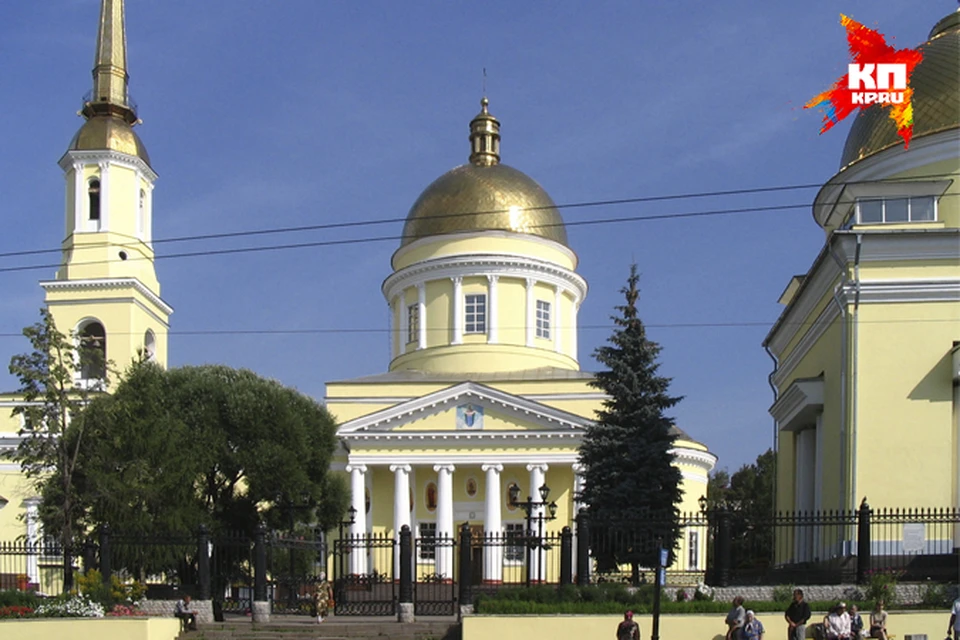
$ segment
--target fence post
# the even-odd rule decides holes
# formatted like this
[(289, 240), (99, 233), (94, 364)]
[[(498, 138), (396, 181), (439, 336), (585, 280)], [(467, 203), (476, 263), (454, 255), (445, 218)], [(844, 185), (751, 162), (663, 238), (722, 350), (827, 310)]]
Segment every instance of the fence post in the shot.
[(412, 533), (408, 524), (403, 524), (399, 536), (399, 622), (414, 622), (413, 589), (413, 566)]
[(74, 585), (73, 572), (73, 553), (72, 542), (63, 547), (63, 589), (64, 593), (68, 593), (72, 590)]
[(858, 534), (857, 539), (858, 543), (857, 580), (857, 584), (864, 584), (867, 580), (867, 573), (870, 569), (871, 561), (871, 543), (870, 530), (871, 510), (864, 496), (858, 512)]
[(252, 606), (252, 616), (254, 622), (269, 622), (270, 616), (270, 604), (267, 600), (266, 528), (261, 522), (255, 530), (254, 547), (254, 596)]
[(589, 527), (585, 511), (581, 509), (576, 518), (577, 536), (576, 540), (577, 548), (577, 568), (576, 583), (580, 586), (585, 586), (590, 584), (590, 567), (589, 544)]
[(201, 601), (207, 601), (211, 599), (211, 584), (209, 534), (207, 527), (201, 524), (198, 530), (197, 544), (198, 548), (198, 590), (197, 599)]
[(96, 545), (89, 539), (83, 545), (83, 562), (84, 574), (96, 568)]
[(108, 524), (103, 524), (99, 531), (100, 570), (103, 583), (109, 590), (112, 585), (111, 581), (112, 575), (110, 539), (110, 528)]
[(561, 538), (560, 551), (561, 555), (560, 574), (560, 585), (569, 585), (573, 583), (573, 535), (570, 526), (564, 526), (561, 532)]
[(716, 558), (714, 563), (717, 585), (723, 587), (728, 586), (730, 581), (731, 547), (730, 514), (728, 510), (725, 506), (721, 506), (716, 510), (717, 518), (717, 529), (715, 549), (716, 553)]
[(465, 607), (472, 607), (472, 556), (471, 552), (472, 536), (469, 524), (466, 522), (461, 525), (459, 539), (459, 574), (458, 579), (460, 612), (462, 613)]

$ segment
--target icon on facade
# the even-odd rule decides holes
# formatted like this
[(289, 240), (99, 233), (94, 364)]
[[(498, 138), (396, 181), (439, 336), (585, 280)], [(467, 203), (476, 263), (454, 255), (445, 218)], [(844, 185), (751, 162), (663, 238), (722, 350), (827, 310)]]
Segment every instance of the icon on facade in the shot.
[(478, 430), (483, 429), (484, 410), (482, 406), (471, 404), (460, 405), (456, 409), (456, 428), (459, 430)]
[(426, 490), (425, 501), (427, 510), (431, 512), (435, 511), (437, 507), (437, 487), (435, 483), (431, 482), (426, 485)]
[(478, 487), (476, 478), (471, 477), (467, 479), (466, 486), (466, 492), (468, 496), (472, 498), (476, 496), (478, 492)]

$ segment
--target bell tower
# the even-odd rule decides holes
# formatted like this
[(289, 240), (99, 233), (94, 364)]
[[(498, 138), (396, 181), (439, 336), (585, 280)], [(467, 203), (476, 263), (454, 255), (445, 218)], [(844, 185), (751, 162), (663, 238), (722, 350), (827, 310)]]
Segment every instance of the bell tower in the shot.
[(132, 128), (138, 124), (137, 107), (129, 95), (123, 0), (101, 0), (101, 6), (91, 92), (85, 96), (81, 113), (85, 120), (58, 164), (64, 170), (66, 186), (65, 227), (61, 264), (54, 280), (40, 283), (46, 292), (45, 301), (61, 332), (104, 345), (105, 356), (119, 370), (123, 371), (140, 352), (166, 367), (169, 316), (174, 310), (162, 300), (154, 266), (152, 239), (152, 195), (156, 176), (144, 145)]

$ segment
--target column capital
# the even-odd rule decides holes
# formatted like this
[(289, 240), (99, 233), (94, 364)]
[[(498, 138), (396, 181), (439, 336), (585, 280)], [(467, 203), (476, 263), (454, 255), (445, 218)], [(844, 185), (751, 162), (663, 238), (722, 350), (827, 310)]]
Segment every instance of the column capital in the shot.
[(488, 471), (493, 470), (500, 474), (503, 470), (503, 465), (499, 463), (489, 463), (481, 465), (481, 470), (486, 473)]
[(525, 280), (527, 288), (531, 288), (536, 284), (537, 280), (536, 278), (530, 277), (526, 277)]
[(527, 472), (532, 472), (538, 470), (545, 473), (549, 469), (549, 465), (546, 463), (534, 463), (526, 465)]
[(577, 462), (572, 464), (572, 468), (575, 474), (581, 474), (585, 468), (585, 465), (579, 462)]
[(418, 292), (423, 291), (425, 290), (426, 282), (427, 281), (421, 281), (415, 284), (418, 291)]
[(351, 463), (346, 465), (345, 469), (348, 473), (352, 473), (353, 471), (357, 471), (362, 474), (367, 473), (367, 466), (364, 464)]
[(395, 464), (389, 465), (389, 470), (394, 473), (398, 472), (409, 473), (413, 470), (410, 464), (401, 463), (399, 464)]
[(455, 470), (455, 465), (451, 463), (440, 463), (433, 466), (434, 471), (438, 473), (444, 472), (453, 473)]
[(461, 285), (463, 280), (463, 276), (453, 276), (449, 279), (456, 285)]
[(494, 283), (498, 282), (500, 276), (497, 274), (487, 274), (486, 277), (489, 283)]

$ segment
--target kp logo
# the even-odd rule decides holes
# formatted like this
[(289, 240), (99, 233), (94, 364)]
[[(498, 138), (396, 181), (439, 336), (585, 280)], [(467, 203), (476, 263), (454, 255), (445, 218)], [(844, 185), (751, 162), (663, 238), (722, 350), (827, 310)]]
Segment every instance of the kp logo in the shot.
[(875, 104), (889, 109), (889, 116), (896, 124), (898, 133), (904, 140), (905, 148), (909, 146), (913, 128), (912, 90), (909, 85), (910, 78), (916, 66), (922, 59), (922, 51), (910, 49), (895, 50), (887, 44), (883, 35), (841, 14), (841, 23), (847, 31), (848, 48), (854, 63), (848, 64), (848, 73), (836, 81), (831, 88), (818, 95), (806, 104), (804, 108), (819, 108), (824, 114), (821, 134), (858, 109), (863, 109)]

